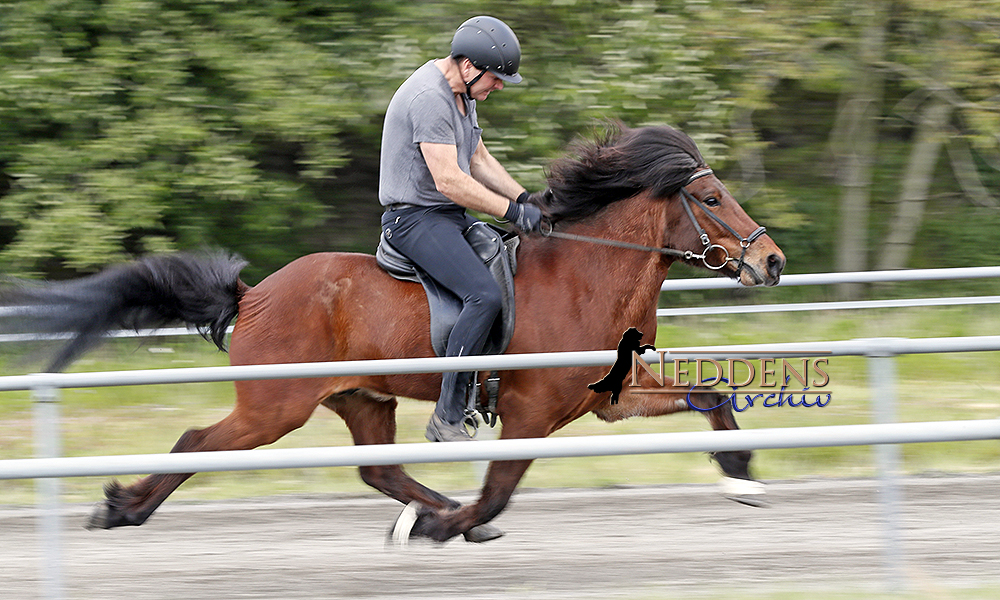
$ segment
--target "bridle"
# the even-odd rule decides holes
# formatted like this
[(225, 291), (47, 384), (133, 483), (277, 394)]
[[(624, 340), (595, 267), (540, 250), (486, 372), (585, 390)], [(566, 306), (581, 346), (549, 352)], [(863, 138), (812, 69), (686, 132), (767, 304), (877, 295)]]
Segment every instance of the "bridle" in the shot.
[[(701, 260), (704, 266), (711, 270), (721, 270), (731, 262), (736, 262), (734, 277), (739, 277), (745, 264), (746, 251), (752, 243), (766, 233), (766, 227), (760, 226), (747, 237), (743, 237), (731, 226), (707, 208), (687, 191), (686, 187), (696, 180), (714, 173), (713, 169), (707, 168), (693, 173), (680, 189), (683, 200), (683, 206), (703, 245), (700, 254), (690, 250), (679, 250), (671, 248), (647, 246), (633, 243), (553, 231), (551, 222), (543, 221), (541, 232), (542, 236), (582, 241), (627, 249), (655, 252), (689, 261), (694, 260)], [(719, 224), (740, 241), (741, 253), (738, 259), (731, 257), (728, 250), (723, 245), (712, 243), (707, 233), (697, 220), (690, 204), (698, 206), (708, 216)], [(708, 256), (719, 249), (723, 256), (719, 264), (713, 264)]]

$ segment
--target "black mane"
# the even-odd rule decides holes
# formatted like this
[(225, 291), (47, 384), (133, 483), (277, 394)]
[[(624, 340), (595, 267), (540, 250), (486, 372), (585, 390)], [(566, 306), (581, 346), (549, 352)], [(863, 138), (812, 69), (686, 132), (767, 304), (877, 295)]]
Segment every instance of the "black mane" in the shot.
[(631, 129), (614, 122), (602, 137), (593, 142), (581, 143), (575, 146), (576, 156), (559, 159), (552, 164), (548, 178), (550, 193), (536, 194), (533, 198), (553, 222), (582, 220), (611, 203), (631, 197), (648, 188), (656, 197), (667, 197), (675, 194), (695, 171), (706, 166), (697, 146), (689, 136), (668, 126), (660, 126)]

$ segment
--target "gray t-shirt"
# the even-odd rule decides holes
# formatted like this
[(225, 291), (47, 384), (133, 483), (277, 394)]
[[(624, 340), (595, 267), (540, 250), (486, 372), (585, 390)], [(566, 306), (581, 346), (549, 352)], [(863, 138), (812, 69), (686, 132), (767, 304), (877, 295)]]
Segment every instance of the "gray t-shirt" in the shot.
[(459, 167), (470, 175), (470, 161), (479, 143), (482, 131), (478, 126), (475, 101), (462, 96), (466, 106), (466, 115), (462, 115), (456, 104), (454, 93), (441, 71), (430, 61), (419, 68), (398, 88), (387, 109), (383, 129), (380, 155), (379, 200), (383, 206), (398, 203), (427, 206), (453, 203), (438, 191), (418, 145), (424, 142), (456, 145)]

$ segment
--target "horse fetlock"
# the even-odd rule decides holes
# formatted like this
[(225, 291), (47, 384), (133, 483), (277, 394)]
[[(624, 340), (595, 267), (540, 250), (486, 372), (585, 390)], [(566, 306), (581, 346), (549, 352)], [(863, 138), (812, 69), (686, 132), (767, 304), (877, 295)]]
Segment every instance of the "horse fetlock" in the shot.
[(476, 527), (471, 523), (467, 522), (462, 510), (452, 510), (440, 511), (427, 508), (423, 508), (419, 513), (411, 531), (410, 537), (424, 537), (439, 542), (445, 542), (459, 535), (469, 533), (468, 541), (486, 541), (502, 536), (503, 532), (497, 528), (490, 526), (480, 530), (472, 531)]
[(134, 495), (117, 480), (111, 480), (104, 486), (105, 500), (99, 503), (93, 511), (86, 525), (86, 529), (110, 529), (122, 526), (138, 526), (143, 524), (152, 513), (152, 509), (145, 509), (137, 510), (134, 502)]
[(143, 515), (132, 512), (125, 511), (113, 505), (111, 501), (106, 500), (96, 505), (85, 527), (92, 530), (97, 529), (110, 529), (123, 526), (138, 526), (143, 524), (148, 518), (148, 514)]
[(736, 479), (749, 480), (753, 479), (749, 472), (749, 464), (752, 458), (752, 453), (749, 451), (722, 451), (710, 453), (711, 458), (719, 467), (725, 476)]
[(405, 506), (392, 525), (387, 533), (386, 543), (398, 547), (406, 547), (411, 539), (426, 538), (439, 542), (444, 542), (460, 534), (469, 542), (480, 543), (503, 537), (504, 532), (497, 527), (489, 524), (463, 525), (462, 505), (448, 498), (443, 498), (448, 508), (442, 509), (424, 505), (416, 501), (412, 501)]
[(111, 516), (111, 511), (106, 502), (102, 501), (95, 506), (84, 528), (91, 530), (100, 529), (109, 529), (113, 527)]

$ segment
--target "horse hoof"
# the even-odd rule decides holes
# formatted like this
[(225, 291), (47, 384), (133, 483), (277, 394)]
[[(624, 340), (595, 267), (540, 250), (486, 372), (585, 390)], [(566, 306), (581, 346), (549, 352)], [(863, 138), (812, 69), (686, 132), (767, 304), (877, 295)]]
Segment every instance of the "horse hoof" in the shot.
[(108, 503), (101, 501), (94, 508), (89, 519), (85, 525), (85, 528), (89, 530), (104, 529), (108, 529), (112, 528), (110, 521), (110, 509), (107, 504)]
[(408, 546), (410, 535), (413, 528), (419, 516), (420, 503), (414, 501), (406, 505), (396, 519), (391, 528), (387, 537), (387, 542), (393, 546), (399, 548), (404, 548)]
[(463, 534), (466, 541), (474, 543), (483, 543), (504, 536), (505, 532), (499, 528), (491, 524), (482, 524), (472, 528)]
[(727, 496), (728, 499), (742, 504), (756, 508), (771, 508), (771, 503), (767, 498), (760, 496), (749, 495), (747, 496)]
[(766, 497), (766, 492), (765, 485), (758, 481), (734, 478), (730, 477), (723, 477), (720, 483), (721, 494), (728, 499), (750, 506), (760, 508), (769, 507), (770, 503)]

